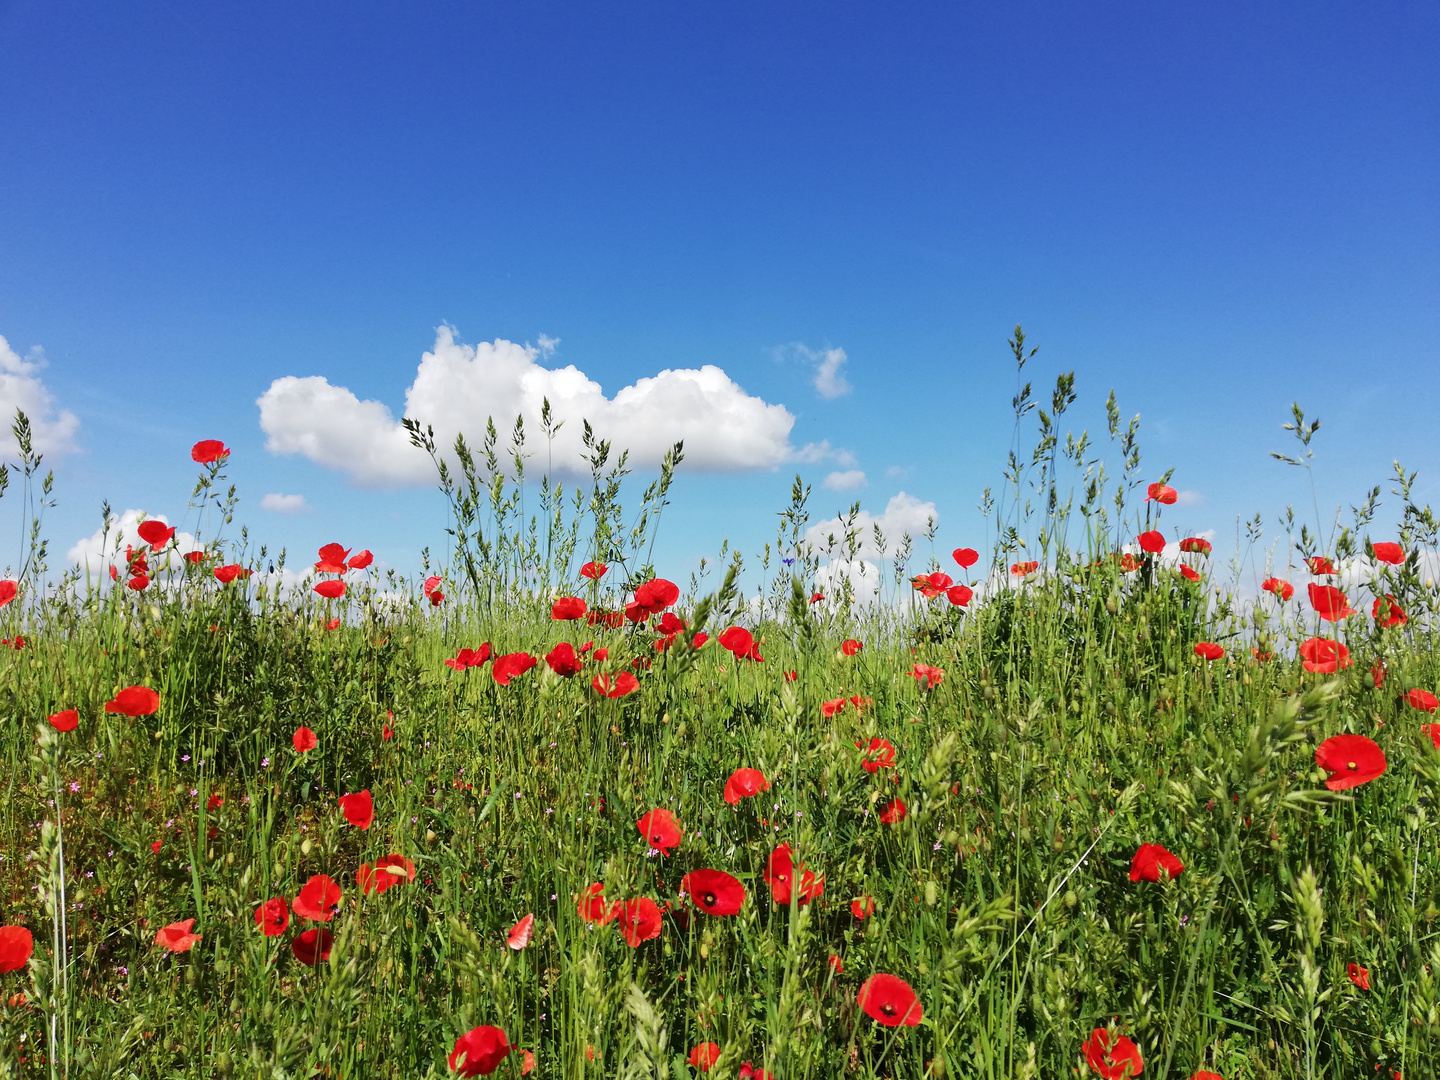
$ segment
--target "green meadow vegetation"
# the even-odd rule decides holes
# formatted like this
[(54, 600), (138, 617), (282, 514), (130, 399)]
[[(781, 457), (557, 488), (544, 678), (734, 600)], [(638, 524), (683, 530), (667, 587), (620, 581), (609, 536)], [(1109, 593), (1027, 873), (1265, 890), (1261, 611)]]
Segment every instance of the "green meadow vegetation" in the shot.
[[(411, 437), (433, 456), (452, 524), (413, 579), (373, 568), (359, 536), (299, 560), (237, 531), (223, 445), (197, 443), (198, 480), (184, 521), (200, 540), (188, 558), (159, 520), (109, 574), (52, 573), (41, 519), (57, 494), (18, 421), (22, 460), (6, 474), (5, 508), (24, 540), (0, 616), (0, 1077), (691, 1077), (831, 1080), (837, 1077), (1435, 1078), (1440, 1057), (1440, 740), (1434, 736), (1437, 523), (1404, 469), (1333, 521), (1289, 510), (1268, 546), (1259, 519), (1239, 525), (1234, 545), (1165, 532), (1171, 472), (1142, 467), (1138, 420), (1124, 421), (1112, 393), (1099, 437), (1061, 433), (1075, 383), (1063, 375), (1047, 401), (1021, 383), (1003, 482), (983, 495), (988, 537), (860, 536), (853, 507), (826, 549), (805, 542), (813, 504), (800, 479), (764, 553), (729, 549), (688, 576), (654, 563), (657, 531), (684, 507), (683, 445), (653, 478), (629, 477), (625, 456), (587, 428), (583, 482), (531, 478), (557, 422), (444, 447), (418, 422)], [(1295, 407), (1281, 462), (1310, 505), (1318, 426)], [(816, 574), (866, 557), (885, 576), (876, 603), (862, 603), (853, 576)], [(1033, 353), (1016, 332), (1017, 373)]]

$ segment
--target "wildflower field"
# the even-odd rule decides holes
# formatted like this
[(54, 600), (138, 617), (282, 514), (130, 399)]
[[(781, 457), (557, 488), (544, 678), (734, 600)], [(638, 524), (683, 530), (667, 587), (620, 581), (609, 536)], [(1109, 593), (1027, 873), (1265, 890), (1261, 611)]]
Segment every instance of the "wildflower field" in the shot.
[[(318, 537), (315, 557), (271, 552), (231, 526), (237, 503), (222, 442), (197, 443), (198, 484), (118, 542), (100, 580), (49, 571), (40, 513), (55, 494), (27, 443), (3, 508), (22, 511), (30, 547), (0, 587), (0, 927), (0, 1075), (20, 1077), (850, 1077), (1435, 1077), (1440, 1055), (1440, 865), (1437, 861), (1436, 524), (1404, 469), (1339, 519), (1243, 526), (1234, 548), (1167, 530), (1171, 472), (1141, 468), (1137, 421), (1123, 422), (1112, 394), (1100, 439), (1059, 433), (1074, 385), (1063, 376), (1048, 402), (1022, 388), (1003, 487), (984, 493), (989, 536), (908, 536), (886, 555), (879, 600), (861, 605), (847, 576), (816, 582), (823, 559), (854, 561), (864, 537), (843, 529), (828, 552), (805, 544), (810, 492), (799, 482), (764, 553), (729, 551), (691, 575), (652, 562), (657, 529), (684, 508), (680, 445), (656, 478), (626, 478), (625, 458), (587, 430), (588, 479), (577, 486), (526, 477), (525, 427), (452, 448), (410, 423), (415, 444), (433, 455), (452, 526), (413, 578), (376, 570), (362, 537)], [(1295, 408), (1289, 468), (1304, 482), (1318, 426)], [(172, 520), (199, 538), (184, 551)]]

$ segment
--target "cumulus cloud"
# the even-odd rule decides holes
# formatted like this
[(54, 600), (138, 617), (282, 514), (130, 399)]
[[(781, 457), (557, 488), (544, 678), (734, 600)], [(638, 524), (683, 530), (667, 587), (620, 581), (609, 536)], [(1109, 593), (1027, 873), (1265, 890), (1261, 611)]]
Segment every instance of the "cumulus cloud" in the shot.
[[(629, 449), (633, 464), (655, 466), (674, 442), (685, 440), (685, 467), (714, 472), (772, 470), (799, 457), (788, 439), (796, 418), (785, 408), (749, 395), (718, 366), (664, 370), (606, 397), (600, 385), (572, 365), (547, 369), (536, 361), (554, 350), (556, 339), (542, 338), (540, 348), (502, 340), (470, 346), (456, 342), (453, 327), (441, 326), (432, 351), (424, 353), (406, 397), (405, 415), (434, 427), (439, 446), (448, 447), (459, 432), (478, 445), (488, 416), (507, 432), (518, 414), (524, 417), (531, 451), (545, 452), (539, 421), (543, 400), (549, 399), (555, 419), (565, 422), (552, 444), (555, 473), (583, 474), (582, 420), (589, 420), (599, 438), (609, 439), (616, 450)], [(425, 454), (411, 446), (406, 432), (383, 402), (363, 399), (320, 376), (286, 376), (276, 380), (257, 401), (269, 451), (279, 454), (300, 454), (321, 465), (343, 473), (360, 486), (381, 488), (433, 482), (433, 468)]]
[(1200, 506), (1204, 501), (1204, 495), (1198, 491), (1192, 490), (1182, 490), (1177, 493), (1176, 505), (1183, 506)]
[[(127, 509), (120, 515), (111, 515), (108, 526), (97, 529), (94, 533), (77, 541), (66, 553), (67, 562), (80, 568), (85, 576), (102, 584), (108, 581), (110, 566), (114, 565), (123, 573), (126, 561), (125, 554), (127, 545), (138, 548), (146, 546), (137, 531), (141, 520), (157, 520), (168, 525), (169, 521), (164, 515), (148, 514), (141, 510)], [(194, 536), (178, 530), (175, 537), (180, 553), (197, 550), (202, 546)], [(153, 576), (168, 566), (167, 559), (174, 558), (174, 548), (165, 555), (150, 555), (149, 562)]]
[(25, 358), (17, 354), (4, 337), (0, 335), (0, 418), (4, 423), (3, 433), (0, 437), (0, 457), (11, 458), (18, 456), (18, 446), (9, 428), (17, 410), (24, 411), (31, 423), (34, 449), (40, 453), (55, 456), (75, 450), (74, 437), (79, 425), (78, 417), (67, 410), (56, 410), (53, 398), (36, 373), (46, 364), (43, 352), (38, 347), (30, 350)]
[(823, 488), (838, 491), (854, 490), (866, 486), (866, 474), (861, 470), (856, 469), (845, 471), (835, 471), (828, 474), (822, 483)]
[(837, 607), (845, 579), (849, 581), (854, 602), (860, 607), (871, 607), (880, 598), (881, 582), (879, 566), (865, 559), (858, 558), (853, 560), (835, 559), (819, 567), (815, 575), (815, 587), (825, 595), (827, 607)]
[[(931, 521), (938, 518), (934, 501), (924, 502), (902, 491), (890, 499), (884, 512), (878, 516), (861, 509), (847, 528), (857, 532), (858, 557), (862, 559), (878, 559), (884, 557), (875, 545), (874, 532), (877, 525), (886, 542), (886, 554), (892, 554), (905, 533), (915, 539), (925, 533)], [(806, 531), (805, 540), (818, 554), (833, 553), (838, 555), (846, 550), (847, 522), (839, 516), (818, 523)]]
[(310, 507), (302, 494), (267, 493), (260, 500), (261, 509), (280, 514), (296, 514), (309, 511)]
[(813, 349), (800, 342), (793, 342), (786, 348), (778, 348), (773, 352), (777, 360), (783, 360), (791, 356), (813, 368), (813, 384), (817, 392), (826, 399), (834, 399), (849, 393), (852, 387), (840, 372), (848, 359), (846, 352), (840, 348)]

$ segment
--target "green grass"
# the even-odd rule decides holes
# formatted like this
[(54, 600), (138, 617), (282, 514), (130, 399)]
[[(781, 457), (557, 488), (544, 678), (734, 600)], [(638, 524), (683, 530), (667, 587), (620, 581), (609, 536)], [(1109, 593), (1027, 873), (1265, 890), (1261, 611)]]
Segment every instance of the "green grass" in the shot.
[[(807, 602), (814, 559), (762, 565), (752, 598), (697, 577), (676, 608), (694, 629), (751, 626), (765, 661), (738, 661), (716, 644), (655, 650), (656, 633), (549, 620), (550, 599), (570, 592), (618, 609), (625, 572), (644, 581), (669, 473), (627, 531), (600, 461), (591, 492), (574, 500), (546, 485), (539, 512), (520, 513), (521, 489), (475, 480), (473, 467), (447, 489), (457, 515), (445, 604), (434, 608), (404, 582), (353, 575), (346, 600), (282, 594), (258, 577), (220, 587), (203, 566), (184, 569), (167, 590), (39, 589), (32, 565), (20, 600), (0, 614), (28, 645), (0, 651), (0, 923), (28, 926), (37, 944), (29, 969), (0, 975), (1, 1076), (440, 1077), (456, 1037), (479, 1024), (502, 1026), (516, 1049), (495, 1075), (519, 1075), (522, 1048), (535, 1054), (537, 1077), (688, 1076), (691, 1046), (719, 1043), (718, 1078), (748, 1061), (780, 1078), (1085, 1075), (1081, 1043), (1107, 1024), (1141, 1046), (1147, 1077), (1189, 1077), (1199, 1068), (1236, 1078), (1434, 1076), (1440, 1055), (1440, 905), (1435, 821), (1440, 759), (1405, 691), (1439, 684), (1432, 631), (1437, 592), (1418, 567), (1365, 564), (1411, 615), (1405, 626), (1380, 630), (1366, 614), (1340, 629), (1356, 662), (1333, 675), (1306, 673), (1293, 654), (1318, 627), (1303, 599), (1250, 604), (1218, 567), (1193, 584), (1152, 560), (1128, 574), (1105, 555), (1146, 521), (1109, 525), (1089, 512), (1081, 551), (1064, 541), (1064, 512), (997, 514), (997, 581), (1027, 534), (1046, 571), (960, 611), (941, 598), (870, 610)], [(290, 955), (301, 918), (276, 938), (256, 930), (254, 909), (324, 872), (344, 887), (330, 959), (311, 970)], [(500, 653), (595, 640), (611, 657), (566, 680), (540, 665), (502, 688), (485, 668), (454, 672), (442, 660), (486, 640)], [(1389, 759), (1384, 776), (1347, 792), (1326, 792), (1313, 748), (1341, 731), (1373, 736)], [(592, 881), (610, 898), (670, 902), (659, 937), (630, 948), (616, 926), (587, 927), (575, 905)], [(860, 982), (879, 971), (906, 979), (925, 1009), (920, 1026), (882, 1028), (856, 1005)], [(676, 896), (681, 876), (703, 866), (735, 874), (749, 893), (738, 916), (707, 917)], [(826, 881), (811, 905), (774, 905), (762, 873), (780, 842)], [(355, 869), (394, 852), (415, 862), (416, 880), (362, 898)], [(650, 853), (634, 822), (653, 806), (672, 809), (686, 835), (669, 858)], [(1173, 882), (1130, 882), (1130, 856), (1145, 842), (1163, 844), (1186, 865)], [(135, 719), (103, 710), (117, 690), (136, 683), (160, 692), (159, 713)], [(602, 699), (590, 678), (648, 659), (634, 695)], [(740, 766), (762, 769), (772, 790), (730, 807), (721, 792)], [(365, 789), (375, 797), (374, 824), (357, 830), (337, 811), (336, 795)], [(159, 927), (190, 917), (203, 940), (181, 955), (154, 943)], [(1427, 510), (1407, 509), (1400, 534), (1408, 549), (1434, 551)], [(198, 513), (228, 520), (218, 465), (196, 490)], [(856, 745), (879, 735), (896, 746), (895, 767), (867, 773)], [(799, 483), (775, 555), (802, 534), (805, 502)], [(507, 949), (506, 931), (527, 912), (537, 916), (530, 946)], [(613, 569), (599, 584), (576, 577), (577, 564), (600, 551)], [(908, 672), (917, 661), (944, 669), (943, 683), (925, 691)], [(57, 735), (44, 717), (73, 706), (81, 725)], [(1226, 644), (1226, 658), (1206, 664), (1192, 650), (1201, 639)], [(298, 755), (290, 737), (301, 724), (318, 733), (317, 749)], [(853, 694), (869, 701), (826, 718), (822, 703)], [(878, 811), (898, 796), (908, 815), (884, 825)], [(1368, 992), (1346, 978), (1350, 962), (1370, 969)], [(856, 920), (849, 903), (873, 896), (875, 915)]]

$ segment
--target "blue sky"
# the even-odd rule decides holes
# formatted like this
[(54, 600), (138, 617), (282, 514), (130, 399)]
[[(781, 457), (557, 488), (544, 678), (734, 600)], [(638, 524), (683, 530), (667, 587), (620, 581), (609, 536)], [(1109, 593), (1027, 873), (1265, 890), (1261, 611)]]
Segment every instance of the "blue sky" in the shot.
[[(726, 537), (751, 552), (769, 536), (797, 469), (814, 485), (817, 518), (859, 499), (878, 515), (900, 491), (936, 506), (941, 549), (982, 540), (979, 494), (999, 482), (1016, 382), (1005, 339), (1018, 321), (1041, 351), (1031, 365), (1038, 389), (1073, 368), (1081, 398), (1067, 419), (1098, 434), (1111, 386), (1126, 415), (1140, 412), (1146, 470), (1196, 494), (1173, 528), (1233, 536), (1235, 516), (1309, 505), (1303, 478), (1270, 460), (1292, 398), (1323, 420), (1317, 462), (1321, 506), (1355, 502), (1401, 458), (1433, 502), (1439, 456), (1431, 412), (1440, 352), (1440, 9), (1430, 4), (772, 5), (337, 4), (125, 5), (7, 2), (0, 6), (0, 327), (16, 357), (46, 358), (19, 377), (76, 419), (56, 462), (59, 501), (48, 532), (60, 552), (97, 526), (100, 502), (179, 518), (193, 477), (189, 444), (215, 436), (232, 446), (243, 520), (259, 538), (305, 553), (336, 538), (411, 571), (423, 545), (442, 546), (440, 498), (422, 485), (374, 490), (375, 477), (268, 450), (257, 402), (278, 378), (317, 376), (400, 417), (418, 365), (444, 324), (461, 343), (560, 341), (534, 365), (577, 368), (609, 395), (668, 369), (723, 368), (730, 396), (783, 408), (794, 424), (759, 467), (717, 447), (709, 470), (681, 476), (662, 546), (677, 575)], [(817, 389), (817, 359), (833, 348), (846, 355), (830, 397)], [(293, 443), (316, 437), (314, 410), (296, 406), (282, 420)], [(310, 511), (287, 516), (260, 508), (266, 493), (302, 494)], [(865, 486), (826, 491), (827, 475), (857, 471)], [(15, 499), (0, 502), (0, 536), (14, 535)], [(804, 446), (825, 444), (848, 453), (805, 462)]]

